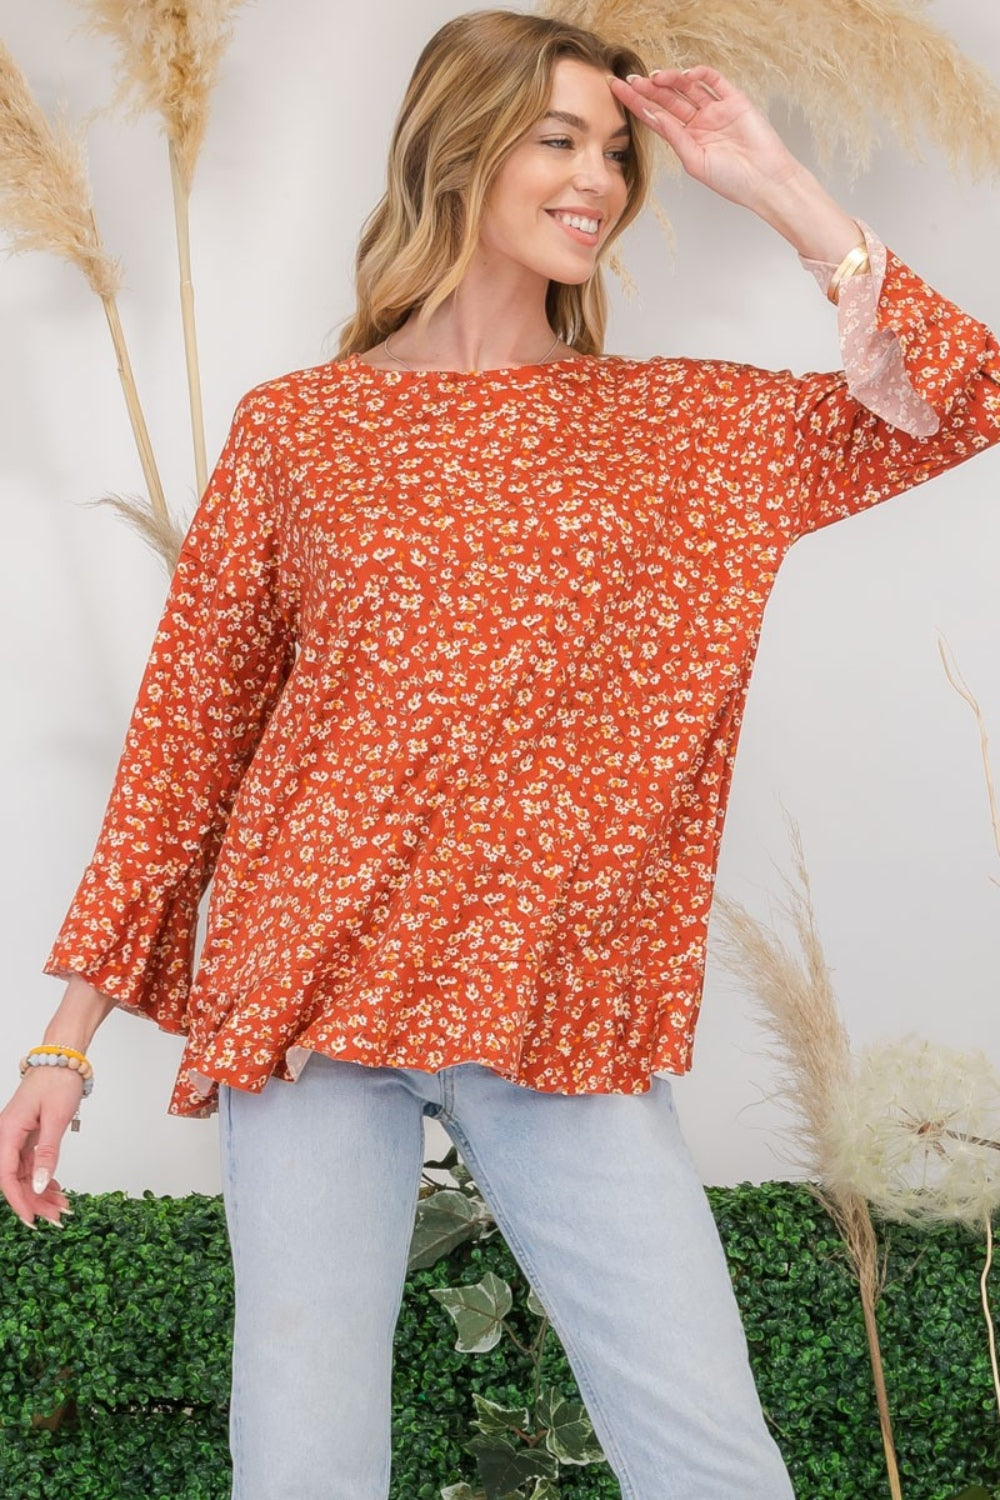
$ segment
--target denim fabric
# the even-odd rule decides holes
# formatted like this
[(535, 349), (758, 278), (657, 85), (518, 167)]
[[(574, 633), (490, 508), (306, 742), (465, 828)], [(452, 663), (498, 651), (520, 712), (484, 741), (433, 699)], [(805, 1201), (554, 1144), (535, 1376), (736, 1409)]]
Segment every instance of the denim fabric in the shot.
[(512, 1251), (545, 1306), (570, 1362), (599, 1441), (627, 1500), (787, 1500), (793, 1494), (783, 1461), (766, 1427), (748, 1363), (746, 1345), (717, 1230), (679, 1129), (668, 1078), (654, 1077), (648, 1094), (560, 1095), (515, 1085), (478, 1062), (433, 1071), (361, 1065), (314, 1054), (295, 1084), (271, 1079), (260, 1094), (220, 1087), (223, 1188), (236, 1280), (231, 1433), (235, 1500), (385, 1500), (389, 1487), (392, 1352), (423, 1161), (423, 1115), (436, 1116), (458, 1147)]

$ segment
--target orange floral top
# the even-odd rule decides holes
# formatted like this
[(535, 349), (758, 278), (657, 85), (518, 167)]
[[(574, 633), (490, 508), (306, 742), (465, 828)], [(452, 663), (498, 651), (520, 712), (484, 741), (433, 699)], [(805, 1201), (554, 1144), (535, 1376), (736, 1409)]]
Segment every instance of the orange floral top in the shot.
[[(377, 369), (353, 356), (269, 382), (246, 395), (186, 538), (146, 666), (94, 854), (43, 969), (53, 975), (81, 974), (122, 1007), (188, 1039), (168, 1111), (202, 1117), (217, 1108), (217, 1081), (259, 1092), (270, 1075), (293, 1081), (313, 1051), (363, 1063), (431, 1069), (476, 1060), (523, 1085), (554, 1093), (646, 1092), (652, 1072), (688, 1070), (702, 983), (709, 904), (740, 720), (766, 601), (782, 559), (797, 537), (918, 484), (1000, 440), (1000, 348), (988, 329), (932, 291), (865, 227), (874, 273), (846, 283), (839, 312), (846, 371), (795, 376), (722, 361), (581, 356), (478, 374)], [(193, 974), (199, 902), (214, 873), (203, 947)]]

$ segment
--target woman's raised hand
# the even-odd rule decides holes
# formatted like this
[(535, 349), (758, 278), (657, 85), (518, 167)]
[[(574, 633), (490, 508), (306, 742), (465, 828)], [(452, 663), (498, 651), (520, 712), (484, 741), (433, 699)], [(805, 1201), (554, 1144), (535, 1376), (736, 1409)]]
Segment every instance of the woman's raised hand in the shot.
[(654, 70), (648, 78), (632, 74), (629, 81), (610, 79), (608, 84), (617, 99), (672, 147), (687, 173), (728, 200), (757, 211), (803, 168), (759, 109), (717, 71), (705, 65), (683, 70), (669, 68)]

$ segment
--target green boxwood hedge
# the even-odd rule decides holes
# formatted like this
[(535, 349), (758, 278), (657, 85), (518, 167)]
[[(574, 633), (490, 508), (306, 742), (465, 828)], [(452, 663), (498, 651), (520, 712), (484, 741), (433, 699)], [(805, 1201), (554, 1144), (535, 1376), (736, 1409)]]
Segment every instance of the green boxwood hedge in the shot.
[[(19, 1500), (229, 1500), (227, 1407), (233, 1282), (221, 1199), (197, 1194), (175, 1197), (70, 1194), (75, 1214), (61, 1231), (44, 1224), (32, 1234), (10, 1213), (0, 1216), (0, 1497)], [(814, 1500), (872, 1500), (888, 1494), (858, 1298), (836, 1232), (811, 1194), (801, 1185), (772, 1183), (709, 1191), (744, 1318), (762, 1402), (801, 1496)], [(1000, 1433), (979, 1296), (982, 1246), (961, 1229), (919, 1231), (893, 1226), (879, 1229), (888, 1254), (888, 1277), (879, 1317), (905, 1500), (947, 1500), (968, 1484), (1000, 1492)], [(477, 1282), (490, 1270), (511, 1284), (516, 1302), (509, 1320), (526, 1343), (536, 1322), (523, 1307), (528, 1288), (500, 1233), (462, 1244), (428, 1269), (411, 1271), (396, 1334), (392, 1500), (438, 1500), (441, 1486), (477, 1476), (468, 1451), (473, 1390), (512, 1406), (526, 1399), (528, 1360), (508, 1338), (483, 1355), (456, 1352), (454, 1323), (430, 1289)], [(606, 1462), (561, 1474), (559, 1492), (570, 1500), (615, 1500), (620, 1490)], [(544, 1353), (544, 1380), (579, 1399), (571, 1371), (553, 1332)]]

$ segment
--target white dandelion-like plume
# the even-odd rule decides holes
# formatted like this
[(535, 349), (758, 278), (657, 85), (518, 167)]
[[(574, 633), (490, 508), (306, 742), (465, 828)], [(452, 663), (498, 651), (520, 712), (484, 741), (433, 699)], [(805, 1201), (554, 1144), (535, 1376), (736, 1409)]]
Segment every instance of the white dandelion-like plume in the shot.
[(859, 1054), (852, 1079), (839, 1090), (828, 1128), (827, 1172), (829, 1184), (837, 1192), (862, 1194), (885, 1218), (914, 1225), (953, 1222), (986, 1232), (986, 1259), (980, 1285), (996, 1399), (1000, 1409), (1000, 1371), (988, 1285), (993, 1256), (992, 1218), (1000, 1207), (1000, 1075), (983, 1052), (962, 1052), (912, 1036), (867, 1048)]
[(896, 1041), (870, 1046), (859, 1053), (851, 1081), (839, 1089), (828, 1128), (827, 1179), (839, 1189), (860, 1192), (888, 1219), (914, 1224), (955, 1221), (979, 1229), (1000, 1209), (1000, 1075), (982, 1052), (963, 1052), (910, 1035)]

